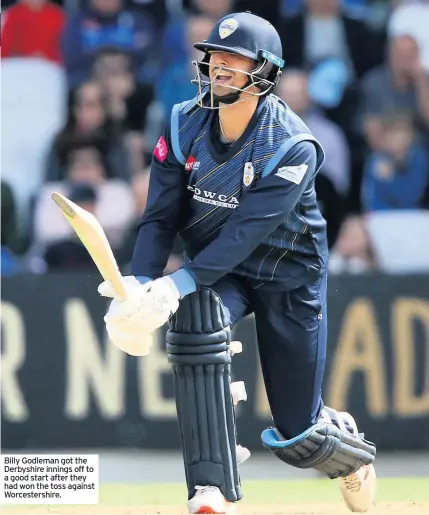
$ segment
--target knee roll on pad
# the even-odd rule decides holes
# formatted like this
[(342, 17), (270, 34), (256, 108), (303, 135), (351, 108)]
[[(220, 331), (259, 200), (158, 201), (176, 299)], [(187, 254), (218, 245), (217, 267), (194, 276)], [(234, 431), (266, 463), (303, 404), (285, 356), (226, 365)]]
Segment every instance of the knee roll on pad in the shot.
[(229, 317), (219, 297), (211, 290), (203, 288), (182, 300), (178, 310), (170, 320), (170, 325), (166, 335), (168, 359), (172, 366), (179, 429), (184, 459), (189, 500), (195, 493), (195, 487), (199, 485), (218, 486), (228, 501), (239, 501), (242, 497), (236, 452), (236, 430), (234, 406), (230, 388), (231, 370), (231, 332), (229, 326)]
[(335, 411), (335, 418), (327, 422), (328, 412), (324, 409), (322, 416), (318, 423), (296, 437), (285, 441), (275, 428), (268, 428), (262, 434), (263, 445), (282, 461), (298, 468), (313, 468), (325, 474), (332, 479), (340, 477), (345, 477), (357, 471), (361, 466), (374, 463), (376, 452), (375, 444), (364, 439), (362, 435), (357, 434), (349, 420), (342, 420), (342, 414)]

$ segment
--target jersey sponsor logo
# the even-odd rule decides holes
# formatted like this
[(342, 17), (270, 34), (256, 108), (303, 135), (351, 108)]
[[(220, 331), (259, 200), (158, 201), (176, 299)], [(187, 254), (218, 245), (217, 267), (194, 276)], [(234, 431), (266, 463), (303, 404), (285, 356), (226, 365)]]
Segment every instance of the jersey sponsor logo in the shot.
[(239, 203), (238, 199), (233, 196), (228, 196), (223, 194), (219, 194), (215, 192), (205, 190), (195, 187), (189, 185), (187, 189), (193, 193), (193, 199), (200, 202), (230, 209), (234, 209), (238, 207)]
[(298, 166), (285, 166), (278, 169), (275, 175), (281, 178), (292, 182), (298, 185), (300, 184), (308, 168), (308, 164), (302, 164)]
[(229, 18), (231, 19), (224, 20), (221, 24), (219, 28), (219, 34), (222, 40), (223, 39), (224, 39), (232, 34), (238, 27), (238, 22), (234, 19)]
[(164, 138), (161, 136), (158, 141), (155, 147), (153, 154), (159, 161), (164, 162), (168, 154), (168, 148)]
[(193, 170), (197, 171), (198, 170), (200, 166), (200, 162), (195, 160), (197, 159), (196, 158), (192, 156), (189, 156), (185, 164), (185, 169), (188, 173), (189, 172)]
[(243, 179), (243, 183), (245, 187), (249, 187), (253, 182), (255, 175), (253, 166), (252, 162), (246, 162), (244, 168)]

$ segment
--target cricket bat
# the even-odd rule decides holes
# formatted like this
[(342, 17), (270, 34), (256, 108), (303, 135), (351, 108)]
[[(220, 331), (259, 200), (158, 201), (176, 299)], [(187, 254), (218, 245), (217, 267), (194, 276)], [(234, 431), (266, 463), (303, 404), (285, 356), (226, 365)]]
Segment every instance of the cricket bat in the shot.
[(60, 193), (55, 192), (50, 196), (58, 206), (86, 248), (97, 267), (103, 278), (110, 283), (115, 292), (116, 296), (123, 300), (126, 298), (126, 291), (123, 278), (120, 272), (112, 250), (105, 233), (95, 216), (77, 205)]

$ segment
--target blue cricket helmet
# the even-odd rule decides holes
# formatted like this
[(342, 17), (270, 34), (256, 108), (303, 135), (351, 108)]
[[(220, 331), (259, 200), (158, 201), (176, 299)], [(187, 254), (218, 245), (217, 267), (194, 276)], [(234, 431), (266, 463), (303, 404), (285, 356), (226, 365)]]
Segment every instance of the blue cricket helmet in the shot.
[[(240, 55), (252, 59), (255, 63), (255, 69), (249, 74), (249, 80), (243, 88), (228, 95), (230, 101), (225, 102), (226, 98), (222, 97), (222, 103), (232, 103), (236, 101), (243, 90), (253, 84), (261, 90), (261, 94), (267, 94), (274, 89), (280, 77), (284, 62), (282, 58), (282, 45), (280, 37), (273, 25), (266, 20), (249, 12), (229, 14), (217, 22), (206, 41), (195, 43), (195, 48), (205, 53), (204, 58), (196, 64), (201, 75), (209, 77), (209, 63), (211, 51), (222, 51)], [(198, 77), (198, 81), (193, 81), (202, 87), (211, 86), (210, 81), (205, 81)]]

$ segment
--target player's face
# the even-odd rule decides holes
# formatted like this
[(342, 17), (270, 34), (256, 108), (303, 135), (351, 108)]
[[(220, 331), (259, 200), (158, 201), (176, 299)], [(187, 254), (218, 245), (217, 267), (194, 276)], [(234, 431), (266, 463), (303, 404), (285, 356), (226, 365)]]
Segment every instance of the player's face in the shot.
[[(217, 95), (221, 96), (226, 95), (233, 91), (229, 87), (242, 88), (247, 83), (249, 76), (241, 72), (250, 72), (255, 68), (255, 64), (251, 59), (238, 55), (225, 52), (217, 52), (215, 51), (210, 53), (210, 79), (213, 85), (213, 92)], [(223, 68), (231, 68), (227, 70), (223, 70)], [(231, 69), (234, 69), (238, 71), (232, 71)]]

